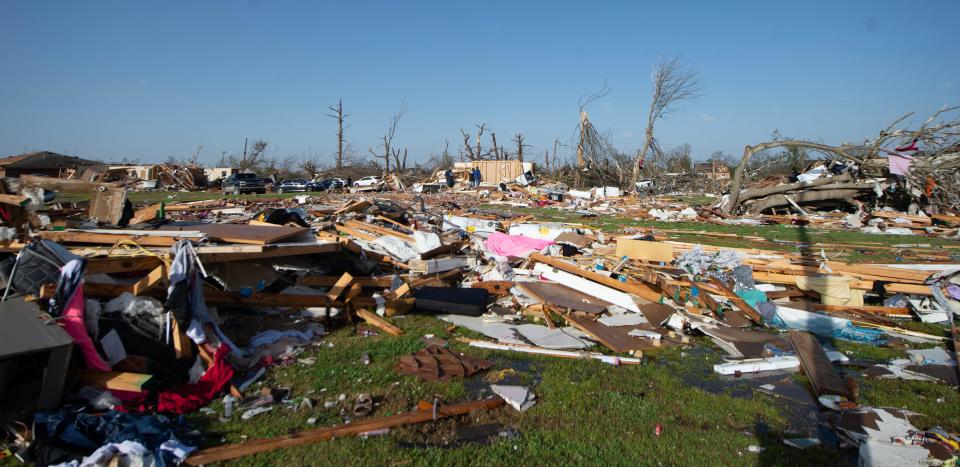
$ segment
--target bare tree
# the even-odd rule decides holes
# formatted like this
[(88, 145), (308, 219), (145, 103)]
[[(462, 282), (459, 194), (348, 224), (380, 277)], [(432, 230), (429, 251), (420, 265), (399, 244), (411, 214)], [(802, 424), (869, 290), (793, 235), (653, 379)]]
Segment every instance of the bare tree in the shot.
[(300, 171), (309, 179), (314, 179), (323, 169), (322, 165), (316, 152), (308, 149), (308, 150), (304, 152), (297, 164)]
[(344, 131), (349, 127), (344, 125), (345, 119), (351, 115), (343, 111), (342, 99), (339, 99), (337, 105), (328, 107), (333, 113), (326, 115), (337, 120), (337, 136), (338, 146), (335, 164), (335, 168), (338, 169), (342, 168), (344, 159), (345, 149), (345, 140)]
[[(461, 127), (460, 130), (463, 140), (463, 147), (461, 150), (461, 162), (465, 159), (470, 161), (483, 160), (489, 158), (492, 153), (493, 155), (493, 149), (490, 149), (484, 152), (481, 144), (481, 139), (483, 134), (487, 129), (486, 124), (484, 123), (476, 124), (477, 130), (475, 142), (476, 146), (472, 147), (470, 142), (472, 135), (468, 133)], [(494, 134), (494, 149), (496, 146)]]
[(194, 166), (200, 165), (198, 163), (199, 159), (199, 155), (202, 149), (203, 149), (203, 145), (199, 145), (196, 150), (191, 157), (189, 161), (189, 165)]
[[(399, 166), (399, 153), (394, 151), (392, 145), (398, 124), (400, 120), (406, 112), (406, 106), (404, 102), (400, 111), (391, 118), (387, 131), (381, 139), (382, 140), (381, 147), (383, 150), (383, 154), (377, 154), (372, 148), (368, 149), (371, 155), (376, 159), (383, 159), (386, 173), (391, 173), (391, 158), (395, 159)], [(404, 169), (405, 167), (406, 151), (404, 151), (403, 162)], [(402, 166), (397, 169), (403, 170)]]
[(528, 144), (525, 144), (525, 136), (521, 133), (517, 133), (514, 137), (512, 141), (516, 144), (517, 150), (517, 158), (522, 164), (523, 160), (524, 148), (532, 148), (532, 146)]
[(638, 180), (644, 159), (650, 150), (658, 151), (654, 134), (654, 126), (657, 119), (663, 118), (676, 109), (677, 105), (684, 101), (694, 100), (702, 94), (702, 88), (698, 73), (685, 67), (676, 57), (670, 59), (662, 60), (655, 66), (651, 79), (653, 87), (652, 99), (648, 111), (648, 117), (643, 146), (634, 163), (632, 179), (634, 183)]

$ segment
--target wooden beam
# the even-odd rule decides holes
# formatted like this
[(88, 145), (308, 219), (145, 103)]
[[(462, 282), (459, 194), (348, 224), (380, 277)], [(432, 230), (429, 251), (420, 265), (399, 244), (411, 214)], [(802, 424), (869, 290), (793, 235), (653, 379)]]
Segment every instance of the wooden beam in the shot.
[(203, 449), (194, 453), (184, 461), (186, 465), (195, 466), (236, 459), (273, 450), (315, 443), (339, 437), (350, 436), (382, 429), (426, 422), (432, 420), (466, 414), (476, 410), (496, 408), (504, 404), (503, 398), (495, 397), (489, 399), (439, 406), (436, 411), (430, 410), (418, 410), (386, 417), (357, 421), (347, 424), (295, 433), (274, 438), (269, 438)]
[(162, 264), (154, 269), (146, 276), (134, 284), (131, 289), (134, 295), (140, 295), (154, 285), (166, 278), (166, 266)]
[(215, 263), (281, 257), (298, 256), (314, 254), (325, 254), (338, 252), (342, 249), (340, 243), (318, 243), (316, 244), (284, 244), (250, 245), (210, 246), (199, 247), (196, 252), (203, 262)]
[(343, 292), (349, 288), (352, 284), (354, 279), (353, 276), (345, 272), (340, 278), (328, 292), (326, 296), (330, 301), (334, 301), (338, 299)]
[(121, 240), (131, 240), (142, 246), (172, 246), (180, 239), (176, 237), (122, 234), (94, 233), (71, 231), (40, 231), (39, 236), (44, 239), (64, 243), (75, 243), (98, 244), (112, 245)]
[(325, 295), (299, 295), (276, 293), (257, 293), (249, 297), (241, 297), (238, 292), (234, 292), (211, 290), (204, 290), (204, 296), (208, 305), (227, 305), (257, 307), (290, 307), (294, 308), (317, 307), (333, 307), (342, 306), (341, 302), (333, 302)]
[(868, 306), (827, 305), (821, 304), (813, 304), (813, 308), (818, 311), (851, 312), (857, 313), (855, 312), (874, 314), (886, 316), (891, 315), (910, 315), (910, 310), (905, 307)]
[(408, 242), (412, 242), (414, 241), (411, 235), (403, 233), (387, 228), (368, 223), (353, 220), (349, 220), (344, 223), (347, 227), (363, 230), (377, 234), (396, 237)]
[(575, 264), (555, 258), (550, 257), (537, 253), (533, 253), (530, 257), (531, 260), (543, 263), (555, 268), (604, 285), (611, 288), (624, 292), (633, 294), (645, 299), (656, 302), (660, 302), (663, 297), (662, 294), (643, 284), (628, 279), (628, 282), (622, 282), (614, 278), (581, 268)]
[[(341, 278), (338, 276), (327, 275), (319, 276), (308, 276), (300, 277), (297, 281), (298, 285), (325, 287), (331, 287)], [(392, 277), (354, 277), (355, 283), (368, 288), (387, 288), (391, 286), (393, 282)]]
[(369, 324), (382, 330), (388, 334), (395, 336), (399, 336), (405, 333), (404, 331), (387, 320), (374, 313), (362, 308), (356, 310), (357, 316), (361, 318)]
[(86, 274), (97, 274), (151, 270), (164, 263), (160, 257), (151, 255), (141, 255), (139, 256), (119, 256), (93, 257), (87, 258)]

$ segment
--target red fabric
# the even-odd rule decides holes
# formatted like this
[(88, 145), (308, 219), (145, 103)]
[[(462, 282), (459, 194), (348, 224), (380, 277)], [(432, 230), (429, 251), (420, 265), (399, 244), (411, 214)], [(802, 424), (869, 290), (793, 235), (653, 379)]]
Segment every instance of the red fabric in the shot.
[(192, 413), (209, 403), (227, 384), (234, 375), (234, 370), (225, 359), (230, 351), (228, 346), (223, 345), (216, 352), (212, 366), (208, 368), (196, 384), (187, 384), (173, 390), (157, 394), (156, 404), (140, 404), (135, 410), (142, 411), (155, 411), (180, 414)]
[(918, 149), (917, 144), (918, 140), (914, 139), (908, 144), (903, 145), (894, 149), (898, 152), (917, 151)]

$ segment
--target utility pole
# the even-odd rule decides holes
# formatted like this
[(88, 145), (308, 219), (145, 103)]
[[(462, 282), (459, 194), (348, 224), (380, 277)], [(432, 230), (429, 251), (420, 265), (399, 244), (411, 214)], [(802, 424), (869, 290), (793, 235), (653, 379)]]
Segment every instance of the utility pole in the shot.
[(245, 138), (244, 143), (244, 148), (241, 163), (239, 169), (241, 171), (243, 170), (246, 164), (248, 138)]

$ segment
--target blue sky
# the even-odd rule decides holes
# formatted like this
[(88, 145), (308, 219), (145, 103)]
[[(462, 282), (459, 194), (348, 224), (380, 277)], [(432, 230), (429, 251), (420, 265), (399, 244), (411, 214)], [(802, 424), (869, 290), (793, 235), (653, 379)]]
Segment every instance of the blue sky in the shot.
[(0, 155), (45, 149), (109, 161), (134, 158), (146, 162), (190, 154), (202, 145), (201, 160), (214, 163), (222, 152), (240, 153), (244, 138), (268, 140), (272, 156), (299, 156), (312, 153), (327, 157), (337, 149), (333, 123), (326, 108), (340, 97), (351, 116), (347, 137), (359, 155), (376, 145), (391, 116), (407, 103), (394, 144), (410, 148), (410, 157), (422, 161), (448, 139), (453, 150), (461, 143), (458, 128), (485, 122), (507, 146), (511, 135), (522, 131), (539, 155), (557, 138), (569, 143), (576, 126), (578, 97), (609, 83), (611, 93), (588, 108), (595, 126), (610, 133), (616, 146), (632, 152), (640, 145), (649, 100), (651, 67), (661, 57), (677, 56), (702, 75), (704, 94), (656, 125), (663, 148), (689, 142), (700, 159), (717, 150), (739, 155), (744, 145), (766, 140), (772, 131), (832, 143), (866, 138), (909, 110), (925, 116), (946, 104), (960, 104), (959, 1), (763, 2), (459, 2), (179, 1), (79, 1), (5, 0), (0, 3)]

